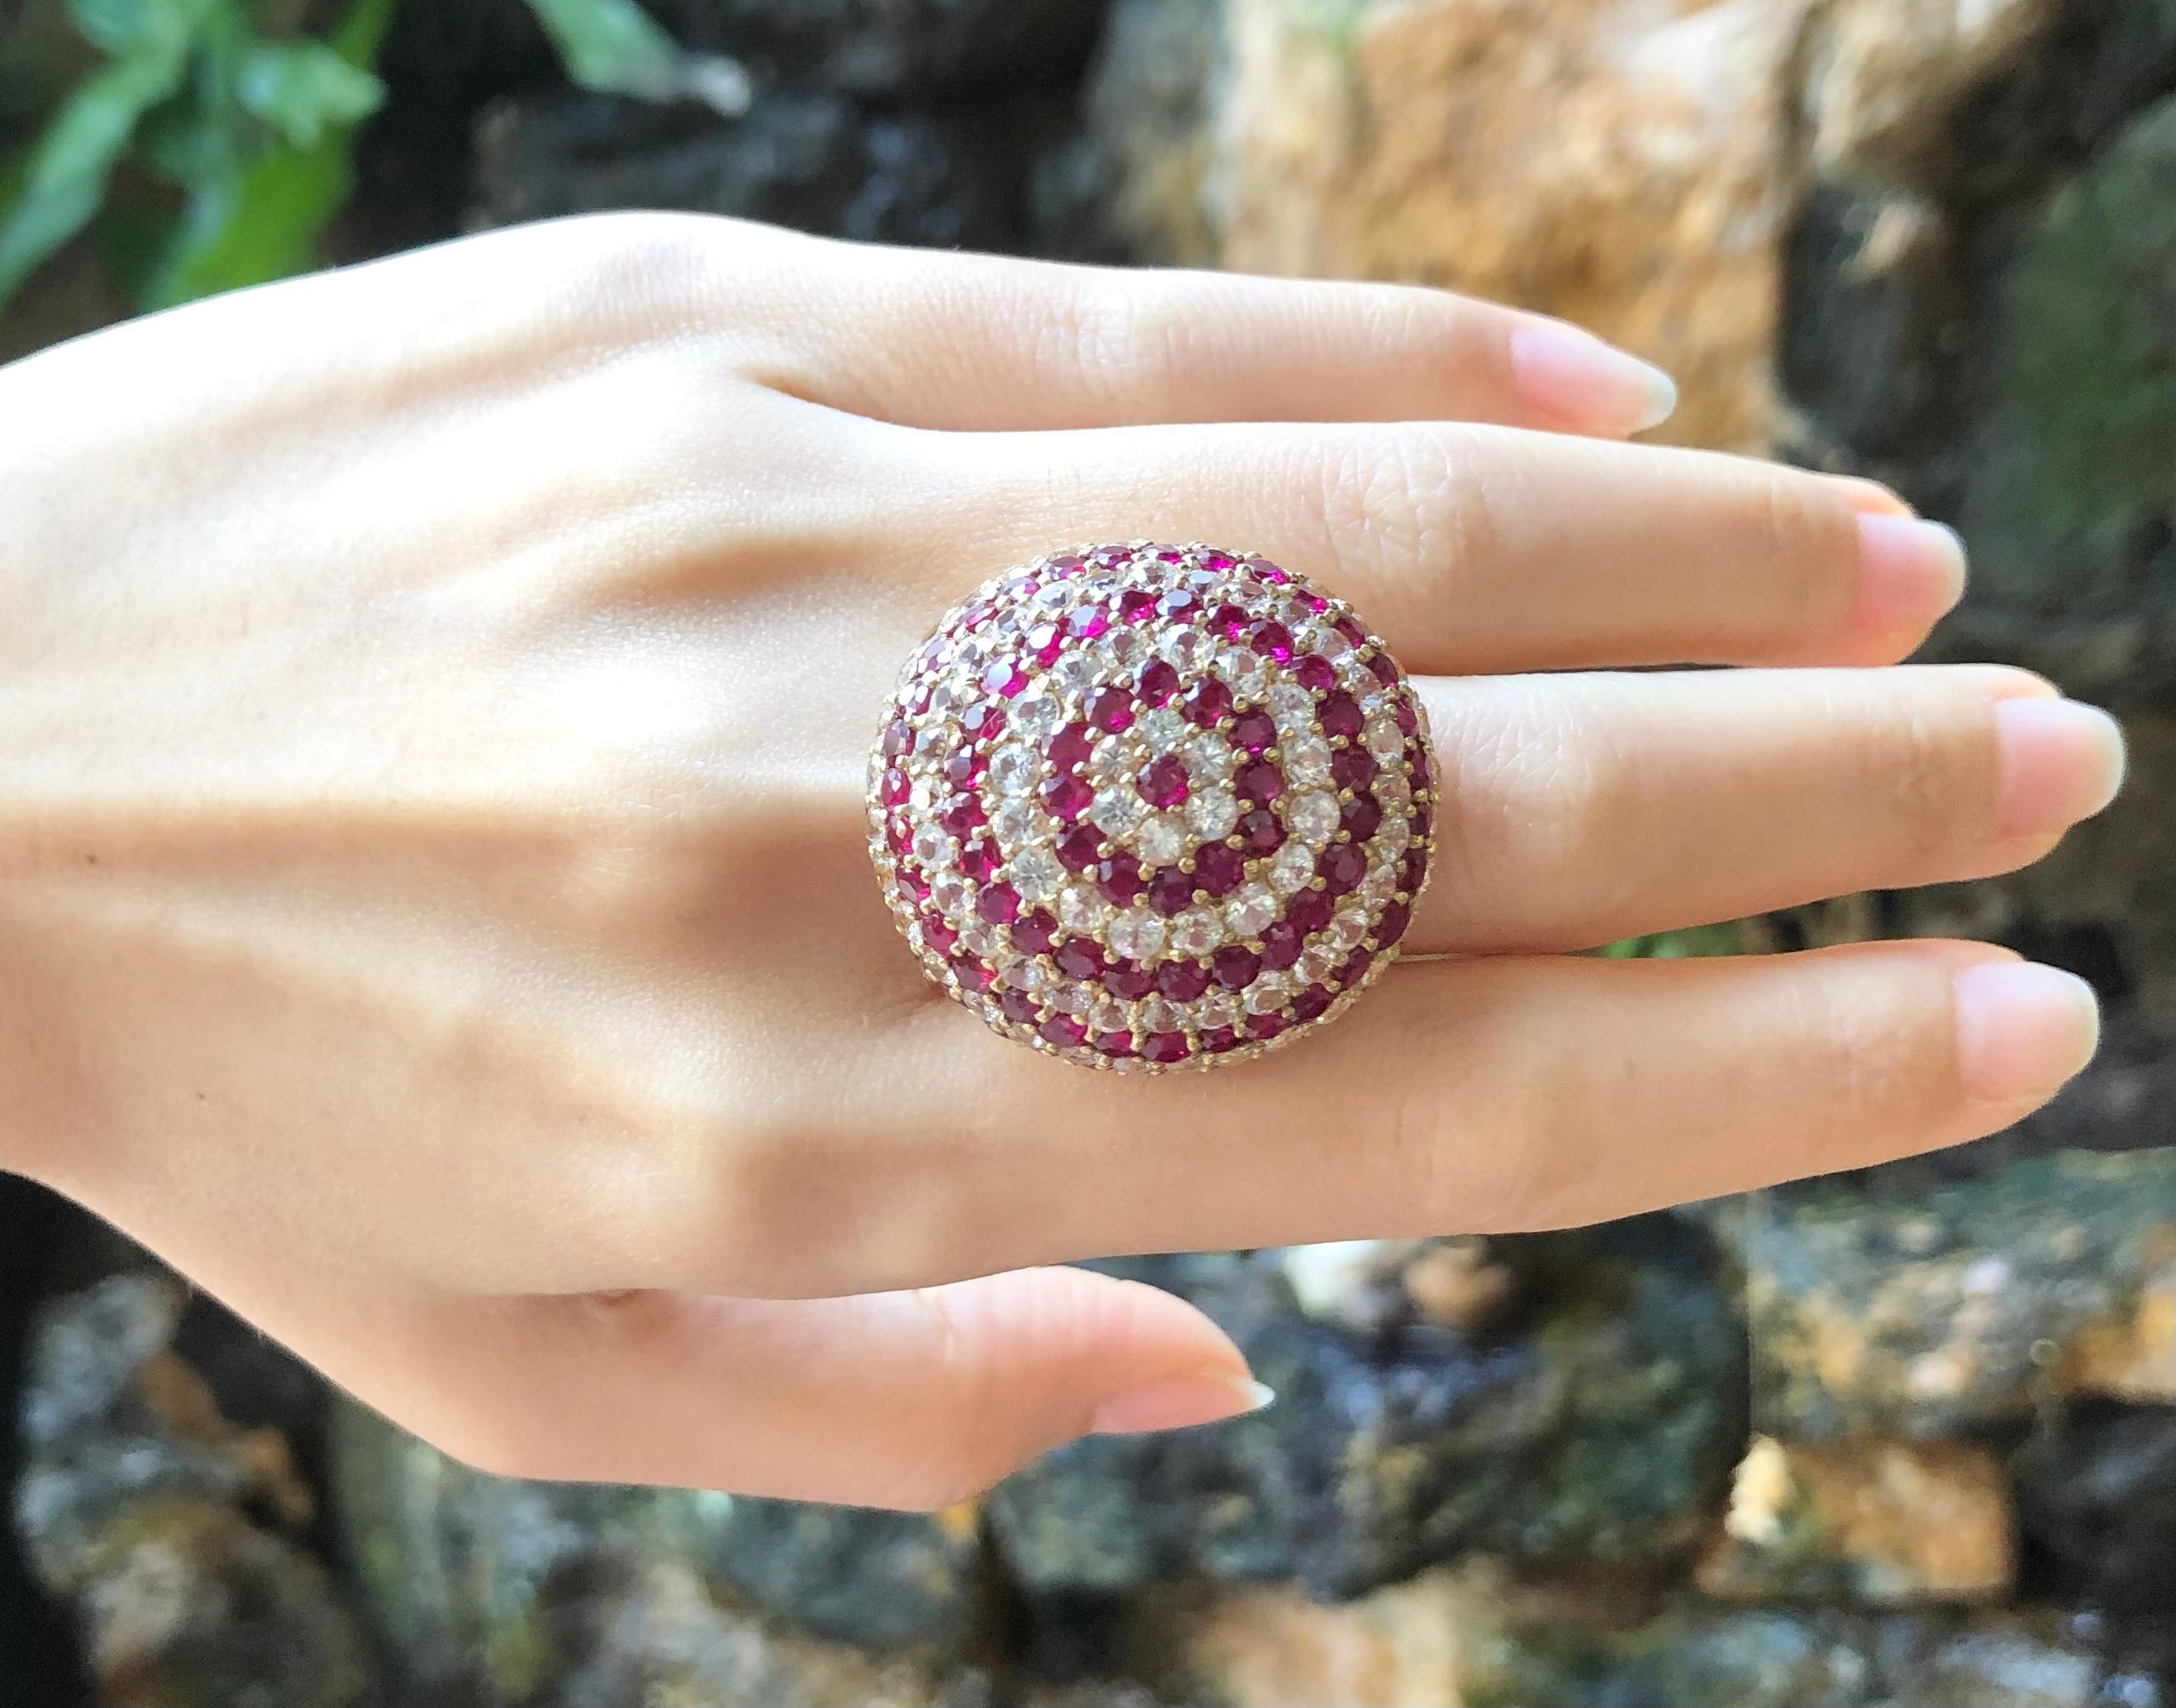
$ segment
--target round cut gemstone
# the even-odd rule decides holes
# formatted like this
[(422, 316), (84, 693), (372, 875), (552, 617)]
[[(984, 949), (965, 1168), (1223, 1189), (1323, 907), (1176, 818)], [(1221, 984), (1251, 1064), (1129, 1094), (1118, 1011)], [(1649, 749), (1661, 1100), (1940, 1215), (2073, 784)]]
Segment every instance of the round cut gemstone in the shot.
[(1045, 559), (993, 581), (955, 612), (909, 665), (879, 729), (868, 781), (871, 850), (907, 941), (938, 982), (981, 1017), (1057, 1056), (1123, 1071), (1243, 1058), (1341, 1009), (1341, 997), (1395, 953), (1425, 878), (1434, 805), (1424, 718), (1410, 685), (1352, 614), (1286, 570), (1207, 548), (1113, 545)]
[(1189, 775), (1184, 762), (1174, 753), (1166, 753), (1151, 760), (1139, 775), (1139, 791), (1145, 801), (1154, 808), (1166, 809), (1181, 805), (1187, 799), (1189, 789)]
[(1175, 916), (1189, 906), (1194, 899), (1194, 879), (1176, 866), (1159, 870), (1149, 882), (1146, 893), (1150, 906), (1158, 913), (1167, 917)]
[(1194, 876), (1196, 885), (1212, 898), (1226, 896), (1240, 883), (1244, 873), (1244, 861), (1238, 851), (1221, 842), (1203, 846), (1195, 855)]

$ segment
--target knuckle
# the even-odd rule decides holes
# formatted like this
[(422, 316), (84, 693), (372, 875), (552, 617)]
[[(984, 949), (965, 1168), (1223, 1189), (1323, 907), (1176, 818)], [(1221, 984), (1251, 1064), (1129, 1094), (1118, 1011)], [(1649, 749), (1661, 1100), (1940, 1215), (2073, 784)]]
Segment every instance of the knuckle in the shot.
[(1781, 466), (1759, 465), (1752, 471), (1741, 504), (1740, 522), (1752, 561), (1765, 566), (1787, 607), (1781, 617), (1791, 627), (1832, 626), (1841, 616), (1852, 596), (1857, 553), (1852, 515), (1841, 498), (1802, 473)]
[(1316, 481), (1325, 539), (1333, 561), (1390, 608), (1374, 620), (1386, 627), (1424, 616), (1426, 607), (1454, 604), (1500, 549), (1493, 500), (1470, 434), (1462, 429), (1419, 426), (1357, 429), (1329, 436), (1319, 455)]

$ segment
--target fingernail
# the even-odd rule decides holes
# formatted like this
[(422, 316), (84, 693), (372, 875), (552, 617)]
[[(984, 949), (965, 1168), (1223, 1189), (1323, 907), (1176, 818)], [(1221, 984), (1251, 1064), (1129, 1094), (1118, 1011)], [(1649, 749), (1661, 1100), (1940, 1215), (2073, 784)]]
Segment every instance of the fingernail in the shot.
[(1121, 1392), (1103, 1401), (1092, 1414), (1090, 1433), (1119, 1434), (1189, 1428), (1241, 1416), (1265, 1408), (1276, 1397), (1273, 1390), (1259, 1382), (1240, 1377), (1212, 1376), (1173, 1379)]
[(2026, 962), (1992, 962), (1965, 967), (1954, 974), (1959, 1073), (1965, 1094), (1974, 1101), (1993, 1104), (2036, 1103), (2047, 1098), (2081, 1069), (2093, 1055), (2099, 1033), (2098, 1006), (2092, 989), (2085, 981), (2057, 968)]
[(1903, 515), (1862, 513), (1856, 517), (1859, 539), (1860, 574), (1853, 621), (1862, 629), (1880, 633), (1926, 627), (1954, 607), (1964, 593), (1967, 557), (1958, 536), (1945, 525)]
[(2120, 726), (2106, 712), (2087, 704), (2057, 698), (2020, 698), (1996, 701), (1994, 709), (1997, 740), (1998, 783), (1996, 833), (2001, 838), (2056, 833), (2103, 810), (2121, 786), (2125, 766), (2124, 742)]
[(1514, 327), (1509, 337), (1509, 356), (1515, 382), (1529, 400), (1548, 413), (1598, 431), (1636, 432), (1659, 424), (1673, 411), (1678, 397), (1676, 384), (1665, 372), (1576, 327), (1552, 321), (1529, 321)]

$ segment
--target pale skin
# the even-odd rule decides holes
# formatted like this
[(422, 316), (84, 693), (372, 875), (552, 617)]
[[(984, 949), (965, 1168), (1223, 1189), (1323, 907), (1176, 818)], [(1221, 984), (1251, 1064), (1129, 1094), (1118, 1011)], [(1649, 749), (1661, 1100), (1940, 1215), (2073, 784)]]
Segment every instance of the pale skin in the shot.
[[(2123, 758), (2113, 724), (2016, 670), (1901, 666), (1962, 585), (1955, 542), (1875, 485), (1621, 440), (1656, 412), (1657, 384), (1639, 365), (1548, 321), (1422, 289), (1086, 269), (857, 247), (692, 216), (619, 215), (524, 229), (227, 298), (96, 335), (0, 371), (0, 1160), (106, 1216), (363, 1399), (452, 1453), (493, 1470), (922, 1508), (951, 1503), (1081, 1433), (1206, 1422), (1255, 1402), (1238, 1350), (1183, 1302), (1062, 1265), (1100, 1254), (1567, 1226), (1952, 1145), (2003, 1128), (2054, 1095), (2093, 1049), (2091, 993), (1992, 946), (1918, 942), (1747, 960), (1617, 963), (1571, 954), (1613, 939), (1857, 891), (1992, 875), (2035, 860), (2115, 791)], [(999, 1040), (928, 985), (887, 917), (862, 843), (863, 763), (898, 666), (947, 607), (1005, 563), (1089, 539), (1145, 536), (1260, 550), (1348, 596), (1420, 681), (1448, 787), (1436, 878), (1401, 963), (1339, 1024), (1258, 1063), (1152, 1079), (1089, 1073)]]

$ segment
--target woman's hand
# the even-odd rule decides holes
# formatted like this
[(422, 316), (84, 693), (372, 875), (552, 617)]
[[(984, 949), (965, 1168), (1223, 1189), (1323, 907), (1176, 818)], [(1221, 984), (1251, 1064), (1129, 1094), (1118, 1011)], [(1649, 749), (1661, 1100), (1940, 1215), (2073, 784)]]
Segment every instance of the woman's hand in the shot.
[[(1243, 1362), (1205, 1318), (1140, 1286), (1042, 1265), (1096, 1254), (1580, 1223), (1961, 1141), (2047, 1099), (2091, 1053), (2095, 1012), (2082, 985), (1987, 947), (1928, 942), (1677, 964), (1569, 957), (1608, 940), (1858, 890), (1983, 876), (2034, 860), (2116, 787), (2121, 749), (2108, 721), (2010, 669), (1894, 669), (1960, 590), (1955, 543), (1878, 488), (1734, 459), (1613, 442), (1654, 413), (1656, 382), (1636, 364), (1553, 324), (1416, 289), (1078, 269), (844, 246), (716, 220), (622, 215), (516, 231), (225, 299), (114, 329), (0, 371), (0, 1157), (106, 1215), (365, 1399), (455, 1454), (499, 1470), (906, 1505), (944, 1504), (1082, 1432), (1203, 1422), (1250, 1403)], [(1323, 1036), (1256, 1064), (1152, 1080), (1089, 1074), (1004, 1042), (928, 985), (887, 917), (862, 845), (864, 759), (895, 670), (947, 606), (1005, 563), (1083, 539), (1147, 535), (1258, 548), (1347, 594), (1421, 677), (1448, 786), (1435, 882), (1405, 964)], [(1754, 666), (1684, 674), (1526, 674), (1674, 663)]]

